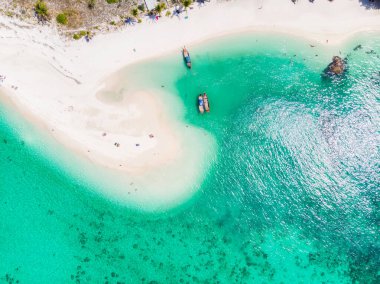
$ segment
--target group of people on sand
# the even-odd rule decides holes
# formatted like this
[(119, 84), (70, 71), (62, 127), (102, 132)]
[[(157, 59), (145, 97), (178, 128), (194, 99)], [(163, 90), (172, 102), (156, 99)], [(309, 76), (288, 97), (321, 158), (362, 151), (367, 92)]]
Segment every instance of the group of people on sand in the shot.
[(198, 102), (199, 112), (202, 114), (205, 112), (203, 111), (210, 112), (210, 110), (208, 98), (206, 93), (203, 93), (203, 96), (201, 93), (198, 97)]

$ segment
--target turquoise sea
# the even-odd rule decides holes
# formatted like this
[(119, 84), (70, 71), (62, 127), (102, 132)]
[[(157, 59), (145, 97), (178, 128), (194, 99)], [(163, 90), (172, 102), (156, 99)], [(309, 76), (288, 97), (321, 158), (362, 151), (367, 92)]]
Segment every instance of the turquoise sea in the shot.
[[(339, 46), (322, 45), (308, 40), (277, 34), (242, 34), (215, 39), (196, 46), (189, 46), (194, 68), (190, 71), (185, 68), (180, 52), (140, 63), (121, 71), (136, 88), (159, 89), (170, 97), (178, 97), (183, 105), (179, 117), (187, 124), (202, 128), (214, 137), (217, 145), (199, 190), (191, 199), (169, 210), (151, 213), (138, 211), (97, 194), (87, 183), (75, 178), (46, 155), (36, 152), (29, 141), (40, 134), (3, 105), (0, 112), (0, 283), (380, 283), (379, 203), (380, 173), (380, 34), (360, 34)], [(322, 78), (321, 74), (333, 55), (340, 55), (348, 60), (349, 71), (341, 78)], [(209, 94), (211, 114), (198, 115), (196, 105), (197, 94), (204, 91)]]

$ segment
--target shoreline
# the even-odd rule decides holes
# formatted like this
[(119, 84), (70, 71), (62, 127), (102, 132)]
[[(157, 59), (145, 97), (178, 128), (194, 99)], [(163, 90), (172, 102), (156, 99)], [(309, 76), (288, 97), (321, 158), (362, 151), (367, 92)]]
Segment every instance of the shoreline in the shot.
[[(366, 10), (357, 3), (325, 2), (311, 3), (302, 0), (295, 5), (290, 1), (281, 3), (272, 0), (263, 2), (263, 8), (258, 10), (258, 3), (245, 0), (219, 3), (213, 2), (201, 8), (195, 8), (189, 12), (189, 19), (160, 19), (157, 24), (149, 22), (132, 27), (127, 27), (123, 31), (100, 35), (90, 42), (62, 42), (57, 32), (44, 27), (19, 28), (16, 21), (0, 17), (0, 23), (9, 29), (0, 28), (0, 60), (2, 64), (0, 74), (8, 77), (0, 86), (0, 90), (25, 119), (43, 129), (57, 141), (73, 152), (81, 155), (95, 165), (133, 176), (142, 176), (147, 173), (159, 172), (160, 168), (175, 164), (192, 153), (186, 146), (184, 133), (178, 134), (178, 127), (185, 126), (169, 113), (160, 98), (154, 98), (152, 93), (120, 91), (120, 97), (112, 91), (102, 99), (100, 94), (107, 91), (107, 82), (118, 80), (113, 77), (127, 66), (131, 68), (136, 64), (173, 53), (185, 44), (190, 47), (231, 35), (248, 33), (283, 34), (304, 39), (323, 45), (339, 45), (356, 35), (365, 32), (380, 32), (380, 10)], [(188, 183), (193, 183), (201, 179), (200, 173), (194, 173)], [(157, 195), (171, 200), (167, 193), (159, 191)], [(107, 96), (115, 96), (115, 100), (108, 101)], [(114, 143), (120, 143), (121, 147), (116, 147)], [(199, 132), (196, 136), (203, 141)], [(324, 9), (334, 7), (328, 12)], [(183, 183), (176, 186), (185, 187)], [(343, 13), (336, 15), (337, 10)]]
[[(95, 194), (99, 194), (116, 203), (143, 212), (160, 212), (173, 208), (191, 198), (200, 187), (204, 177), (204, 173), (211, 165), (207, 163), (207, 159), (215, 159), (215, 151), (201, 146), (205, 143), (215, 150), (215, 140), (203, 130), (190, 125), (180, 129), (181, 123), (176, 121), (170, 124), (177, 130), (182, 131), (178, 142), (189, 147), (190, 151), (179, 150), (176, 157), (170, 160), (166, 159), (154, 170), (138, 170), (127, 171), (105, 164), (105, 160), (90, 159), (79, 147), (79, 145), (63, 137), (64, 133), (52, 133), (43, 120), (31, 113), (26, 108), (20, 108), (5, 95), (0, 87), (0, 100), (2, 111), (6, 116), (5, 121), (11, 124), (13, 129), (17, 132), (21, 142), (41, 156), (43, 161), (53, 164), (54, 172), (59, 175), (63, 173), (73, 179), (75, 183), (83, 186)], [(198, 155), (205, 157), (202, 162), (198, 159)], [(186, 175), (180, 177), (186, 171)]]

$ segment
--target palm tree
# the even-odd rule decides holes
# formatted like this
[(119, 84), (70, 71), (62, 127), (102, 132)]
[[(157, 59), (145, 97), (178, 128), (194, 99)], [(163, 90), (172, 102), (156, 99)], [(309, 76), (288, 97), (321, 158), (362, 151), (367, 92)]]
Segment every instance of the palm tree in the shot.
[(46, 4), (43, 0), (39, 0), (35, 3), (35, 7), (34, 7), (37, 18), (41, 21), (47, 21), (49, 18), (50, 17), (48, 9)]
[(131, 11), (131, 15), (136, 18), (138, 18), (139, 12), (140, 11), (136, 8), (133, 8)]
[(183, 5), (185, 8), (186, 11), (188, 7), (190, 7), (193, 2), (192, 0), (183, 0), (181, 1)]
[(166, 4), (164, 3), (158, 3), (155, 8), (155, 12), (159, 14), (161, 16), (162, 11), (166, 9)]

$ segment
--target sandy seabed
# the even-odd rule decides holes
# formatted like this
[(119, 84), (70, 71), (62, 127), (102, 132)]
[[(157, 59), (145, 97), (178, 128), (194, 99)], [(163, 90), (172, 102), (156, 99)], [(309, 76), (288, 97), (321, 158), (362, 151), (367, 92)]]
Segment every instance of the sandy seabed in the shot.
[[(213, 146), (214, 140), (198, 129), (187, 127), (169, 114), (159, 95), (155, 97), (155, 91), (144, 91), (124, 92), (118, 89), (117, 71), (130, 64), (172, 52), (179, 52), (182, 46), (189, 46), (216, 37), (244, 31), (279, 32), (306, 38), (314, 43), (336, 45), (358, 32), (380, 30), (380, 11), (367, 9), (357, 1), (319, 1), (314, 3), (304, 0), (294, 4), (290, 1), (257, 1), (238, 0), (225, 2), (213, 1), (204, 6), (195, 5), (184, 17), (162, 18), (158, 22), (148, 20), (141, 24), (126, 28), (121, 31), (97, 36), (89, 43), (64, 41), (53, 27), (35, 26), (10, 18), (0, 17), (0, 75), (6, 76), (0, 87), (2, 100), (9, 102), (26, 118), (98, 169), (103, 181), (112, 179), (113, 187), (104, 182), (105, 194), (137, 205), (142, 208), (166, 206), (187, 198), (198, 188), (204, 172), (194, 169), (208, 156), (194, 152), (198, 144)], [(141, 188), (131, 195), (130, 184)]]

